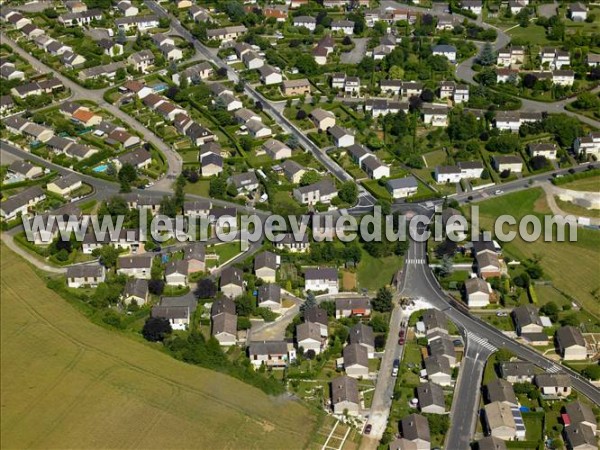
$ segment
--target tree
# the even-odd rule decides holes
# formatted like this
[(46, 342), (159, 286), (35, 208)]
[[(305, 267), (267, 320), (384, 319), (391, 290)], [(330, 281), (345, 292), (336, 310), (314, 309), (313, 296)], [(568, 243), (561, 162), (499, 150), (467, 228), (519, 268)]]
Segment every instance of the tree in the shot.
[(43, 14), (49, 19), (54, 19), (58, 18), (59, 15), (57, 11), (53, 8), (47, 8), (43, 10)]
[(375, 333), (385, 333), (389, 330), (389, 326), (388, 322), (383, 315), (377, 314), (378, 315), (373, 315), (369, 323)]
[(300, 184), (301, 186), (305, 186), (316, 183), (320, 180), (320, 175), (315, 171), (311, 170), (307, 170), (302, 176), (300, 180)]
[(444, 255), (440, 266), (438, 270), (438, 272), (441, 277), (445, 277), (449, 275), (452, 271), (453, 267), (453, 262), (452, 257), (448, 255)]
[(231, 197), (237, 197), (238, 193), (238, 191), (234, 184), (232, 183), (227, 186), (227, 194)]
[(236, 309), (236, 313), (240, 316), (249, 316), (253, 314), (256, 308), (256, 304), (254, 296), (248, 293), (247, 293), (235, 299)]
[(372, 306), (373, 310), (380, 312), (387, 312), (391, 311), (393, 307), (392, 300), (393, 296), (391, 291), (387, 287), (383, 287), (378, 290), (376, 297), (372, 301)]
[(491, 43), (486, 42), (483, 47), (479, 55), (478, 56), (477, 61), (480, 65), (485, 66), (493, 66), (496, 62), (496, 57), (493, 50)]
[(240, 137), (240, 145), (245, 152), (251, 152), (253, 148), (254, 144), (253, 138), (247, 135), (245, 135)]
[(164, 290), (165, 283), (163, 280), (159, 279), (153, 279), (149, 280), (148, 285), (149, 292), (155, 295), (162, 295), (162, 294)]
[(307, 309), (311, 309), (317, 305), (315, 296), (313, 292), (312, 291), (308, 291), (307, 293), (305, 302), (300, 306), (300, 311), (303, 315)]
[(543, 169), (549, 166), (549, 161), (544, 156), (540, 155), (536, 156), (534, 156), (530, 161), (531, 168), (535, 171)]
[(515, 355), (511, 351), (501, 348), (503, 349), (499, 349), (496, 353), (496, 360), (499, 362), (507, 362), (511, 360)]
[(306, 118), (307, 116), (307, 112), (302, 109), (301, 109), (297, 111), (296, 115), (296, 119), (298, 120), (302, 120)]
[(227, 182), (225, 177), (220, 176), (210, 179), (209, 189), (209, 193), (210, 197), (217, 198), (221, 198), (225, 195), (227, 187)]
[(197, 297), (201, 299), (205, 299), (214, 298), (217, 292), (217, 287), (215, 283), (212, 279), (208, 278), (203, 278), (197, 283), (197, 287), (194, 293)]
[(122, 183), (130, 183), (134, 182), (137, 178), (137, 173), (135, 167), (129, 163), (125, 163), (121, 168), (118, 175), (119, 181)]
[(310, 54), (302, 53), (296, 58), (296, 62), (295, 64), (299, 71), (301, 73), (305, 75), (311, 76), (316, 74), (318, 70), (318, 65), (313, 57)]
[(351, 40), (350, 36), (345, 36), (343, 40), (342, 39), (342, 44), (346, 46), (348, 46), (352, 44), (352, 38)]
[(556, 322), (558, 318), (559, 309), (556, 303), (552, 301), (550, 301), (541, 307), (540, 310), (541, 313), (547, 316), (554, 322)]
[(110, 245), (105, 245), (101, 247), (92, 251), (92, 255), (99, 258), (101, 264), (108, 268), (116, 267), (117, 259), (118, 261), (119, 252), (114, 246)]
[(164, 318), (156, 317), (151, 317), (146, 320), (143, 328), (142, 333), (145, 339), (152, 342), (156, 342), (163, 341), (166, 337), (172, 333), (172, 329), (168, 319)]
[(338, 192), (338, 197), (346, 203), (351, 204), (355, 204), (358, 198), (358, 188), (355, 182), (350, 181), (343, 183)]
[(424, 89), (421, 94), (421, 100), (422, 100), (429, 103), (433, 102), (434, 98), (435, 97), (433, 92), (429, 89)]
[(593, 365), (589, 365), (583, 369), (581, 373), (588, 378), (592, 380), (600, 380), (600, 366), (597, 364), (591, 364)]
[(571, 313), (560, 320), (560, 324), (564, 326), (572, 326), (576, 327), (579, 326), (580, 322), (578, 317), (576, 313)]
[(536, 76), (530, 73), (528, 73), (523, 77), (523, 81), (522, 82), (523, 86), (529, 89), (535, 88), (534, 87), (537, 80)]

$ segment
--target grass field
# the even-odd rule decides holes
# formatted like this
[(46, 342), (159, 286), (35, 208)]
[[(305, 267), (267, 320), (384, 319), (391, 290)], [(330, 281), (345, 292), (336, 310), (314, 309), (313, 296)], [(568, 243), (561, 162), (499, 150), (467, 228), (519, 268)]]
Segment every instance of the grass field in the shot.
[(545, 45), (549, 42), (546, 36), (545, 30), (543, 27), (532, 24), (526, 28), (520, 27), (514, 28), (508, 32), (512, 39), (521, 39), (531, 44), (536, 45)]
[(390, 256), (378, 259), (371, 256), (365, 251), (363, 251), (361, 260), (358, 266), (358, 271), (357, 275), (359, 288), (365, 288), (373, 291), (378, 289), (391, 283), (392, 278), (395, 272), (403, 266), (403, 258), (396, 256)]
[(588, 217), (593, 218), (600, 218), (600, 209), (588, 209), (584, 207), (580, 206), (569, 201), (564, 201), (555, 196), (555, 201), (558, 207), (563, 211), (568, 214), (572, 214), (578, 216)]
[(592, 177), (584, 178), (560, 185), (559, 187), (574, 190), (581, 191), (600, 192), (600, 176), (594, 176)]
[(180, 362), (146, 344), (94, 325), (58, 295), (46, 288), (45, 284), (26, 263), (2, 246), (1, 277), (2, 407), (1, 435), (3, 448), (144, 448), (280, 448), (283, 441), (286, 447), (304, 448), (310, 444), (317, 419), (301, 404), (281, 398), (270, 398), (258, 390), (224, 375)]
[(196, 195), (204, 197), (209, 197), (209, 193), (210, 183), (208, 180), (201, 180), (195, 183), (188, 183), (185, 185), (184, 192), (188, 194)]
[(240, 243), (241, 242), (237, 241), (232, 242), (224, 243), (208, 247), (207, 251), (216, 253), (219, 257), (219, 264), (222, 264), (228, 261), (237, 255), (241, 252), (240, 247)]
[[(541, 239), (530, 243), (517, 237), (514, 241), (502, 244), (506, 255), (523, 260), (538, 254), (541, 258), (541, 265), (547, 278), (551, 279), (556, 287), (569, 294), (582, 303), (584, 307), (590, 311), (598, 311), (598, 301), (593, 298), (592, 291), (600, 286), (598, 275), (600, 271), (600, 261), (597, 256), (600, 248), (600, 232), (588, 229), (577, 228), (577, 242), (545, 242)], [(506, 195), (479, 203), (481, 225), (482, 229), (492, 230), (493, 220), (504, 213), (514, 216), (517, 220), (527, 214), (533, 213), (538, 216), (550, 213), (542, 189), (537, 188)]]

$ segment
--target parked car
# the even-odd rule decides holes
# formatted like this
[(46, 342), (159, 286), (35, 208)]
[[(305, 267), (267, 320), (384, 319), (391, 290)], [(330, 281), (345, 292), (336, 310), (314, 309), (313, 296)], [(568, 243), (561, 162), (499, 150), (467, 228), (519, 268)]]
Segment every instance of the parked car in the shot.
[(368, 435), (370, 434), (372, 429), (372, 425), (371, 424), (367, 424), (364, 431), (364, 434)]

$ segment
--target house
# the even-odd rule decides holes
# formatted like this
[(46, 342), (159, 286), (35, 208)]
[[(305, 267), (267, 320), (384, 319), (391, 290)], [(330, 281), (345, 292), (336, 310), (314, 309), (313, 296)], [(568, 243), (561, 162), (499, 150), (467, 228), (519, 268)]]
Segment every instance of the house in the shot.
[(282, 91), (285, 96), (299, 96), (309, 94), (311, 93), (310, 82), (306, 79), (298, 79), (294, 80), (284, 80), (282, 83)]
[(427, 104), (422, 107), (423, 115), (423, 119), (424, 123), (437, 127), (444, 127), (448, 125), (448, 107), (444, 105)]
[(575, 139), (573, 146), (574, 150), (576, 154), (588, 157), (590, 156), (600, 158), (600, 133), (596, 132), (590, 132), (587, 136), (579, 137)]
[(510, 407), (518, 407), (519, 403), (516, 397), (512, 384), (506, 380), (497, 378), (487, 383), (485, 387), (485, 396), (488, 403), (498, 402), (507, 404)]
[(462, 161), (458, 163), (458, 166), (461, 171), (461, 175), (463, 179), (474, 178), (480, 178), (484, 170), (484, 166), (482, 162), (478, 161)]
[(268, 283), (274, 283), (276, 280), (277, 267), (278, 269), (280, 261), (280, 256), (268, 251), (257, 254), (254, 260), (254, 271), (257, 278), (259, 278)]
[(462, 181), (462, 172), (458, 166), (437, 166), (435, 170), (435, 179), (437, 184), (444, 183), (456, 183)]
[(477, 272), (480, 277), (484, 279), (502, 276), (502, 271), (499, 259), (497, 254), (489, 253), (483, 253), (476, 256), (476, 260)]
[(119, 157), (115, 158), (114, 163), (117, 169), (119, 170), (126, 164), (128, 164), (139, 170), (148, 168), (151, 164), (152, 160), (151, 153), (143, 148), (139, 148), (133, 151), (120, 155)]
[(451, 45), (441, 44), (440, 45), (436, 45), (432, 48), (432, 52), (433, 56), (442, 56), (448, 59), (452, 63), (456, 62), (457, 52), (456, 47)]
[(212, 141), (217, 140), (217, 138), (214, 133), (210, 130), (200, 125), (196, 122), (192, 122), (186, 129), (184, 133), (191, 141), (194, 145), (199, 146)]
[(183, 211), (186, 216), (208, 217), (210, 213), (211, 204), (210, 200), (199, 199), (201, 200), (185, 201), (184, 204)]
[(346, 151), (348, 155), (357, 165), (362, 166), (364, 160), (373, 155), (370, 151), (363, 146), (359, 144), (354, 144), (349, 146)]
[(332, 380), (331, 385), (331, 400), (334, 414), (339, 415), (346, 415), (355, 416), (359, 415), (360, 407), (360, 400), (358, 388), (358, 383), (356, 379), (348, 376), (341, 376)]
[(105, 281), (105, 267), (99, 264), (93, 264), (85, 265), (81, 265), (69, 266), (66, 271), (67, 283), (68, 287), (73, 288), (78, 288), (86, 286), (96, 287), (100, 283)]
[(264, 150), (269, 157), (274, 160), (279, 160), (289, 158), (292, 156), (292, 150), (288, 146), (277, 140), (273, 139), (268, 139), (262, 146)]
[(29, 209), (33, 207), (46, 198), (46, 195), (40, 186), (33, 186), (12, 196), (6, 200), (0, 203), (0, 217), (7, 221), (14, 219), (19, 215), (24, 216), (28, 214)]
[(211, 324), (211, 335), (216, 338), (221, 346), (232, 346), (237, 344), (237, 315), (225, 312), (212, 317)]
[(314, 17), (304, 16), (298, 16), (293, 18), (293, 26), (296, 27), (304, 27), (311, 31), (314, 31), (316, 27), (316, 20)]
[[(141, 143), (140, 137), (132, 135), (126, 131), (120, 128), (116, 128), (107, 135), (105, 142), (111, 145), (116, 145), (125, 149), (133, 147)], [(142, 161), (141, 157), (139, 161)]]
[(149, 49), (145, 49), (138, 52), (133, 53), (127, 57), (127, 62), (137, 71), (143, 73), (149, 73), (149, 68), (153, 66), (155, 62), (155, 58), (153, 53)]
[(425, 326), (427, 335), (429, 335), (437, 331), (444, 333), (448, 333), (448, 319), (446, 315), (442, 312), (438, 310), (434, 309), (427, 309), (423, 314), (422, 319)]
[(64, 3), (68, 10), (73, 13), (77, 13), (87, 11), (87, 6), (85, 3), (78, 1), (66, 1)]
[(354, 96), (358, 96), (360, 93), (360, 78), (358, 77), (346, 77), (345, 82), (344, 89), (344, 93), (347, 94)]
[[(246, 129), (253, 138), (257, 139), (267, 137), (272, 134), (272, 130), (267, 126), (260, 120), (252, 119), (245, 124)], [(271, 155), (268, 151), (267, 154)], [(276, 159), (282, 159), (280, 158), (273, 158)], [(290, 154), (291, 156), (291, 149)]]
[(257, 54), (253, 51), (247, 51), (242, 56), (242, 61), (248, 70), (258, 69), (264, 65), (264, 59)]
[(326, 131), (333, 137), (335, 147), (348, 147), (354, 144), (355, 140), (354, 135), (347, 130), (337, 125), (335, 125), (331, 127)]
[(535, 366), (529, 362), (517, 361), (519, 362), (505, 362), (501, 364), (500, 369), (502, 377), (512, 384), (517, 383), (532, 383), (535, 373)]
[(456, 86), (455, 82), (451, 81), (444, 81), (440, 83), (439, 95), (440, 99), (444, 99), (451, 98), (454, 94), (456, 87)]
[(462, 9), (466, 9), (478, 16), (481, 15), (482, 11), (482, 1), (480, 0), (462, 0), (460, 3)]
[(221, 272), (220, 285), (220, 291), (226, 296), (233, 299), (243, 294), (244, 286), (243, 277), (243, 273), (240, 269), (233, 267), (227, 267)]
[(352, 297), (350, 298), (337, 298), (335, 301), (336, 319), (347, 317), (368, 317), (371, 315), (372, 309), (370, 301), (368, 298), (360, 297)]
[(302, 348), (305, 355), (310, 350), (316, 355), (320, 354), (322, 350), (324, 342), (322, 341), (321, 334), (321, 330), (318, 324), (309, 322), (305, 322), (296, 326), (296, 340), (298, 349)]
[(84, 126), (85, 127), (91, 127), (100, 124), (102, 121), (102, 117), (94, 113), (88, 109), (84, 107), (80, 107), (72, 114), (71, 119), (75, 122)]
[(530, 156), (534, 157), (538, 156), (542, 156), (550, 160), (556, 160), (557, 156), (557, 145), (550, 143), (540, 143), (536, 144), (529, 144), (529, 150)]
[(343, 352), (344, 369), (345, 369), (347, 376), (354, 378), (367, 378), (369, 373), (368, 360), (368, 351), (364, 346), (357, 344), (351, 344), (344, 347)]
[(517, 432), (517, 428), (511, 408), (508, 404), (497, 401), (496, 402), (490, 403), (484, 406), (485, 425), (487, 433), (491, 436), (507, 441), (516, 439)]
[(279, 69), (273, 66), (267, 64), (263, 64), (258, 70), (260, 75), (260, 81), (265, 85), (281, 84), (283, 80), (282, 75)]
[(502, 439), (492, 436), (487, 436), (477, 441), (477, 450), (507, 450), (506, 444)]
[(176, 297), (162, 297), (158, 305), (153, 307), (151, 311), (151, 317), (158, 317), (168, 319), (168, 320), (173, 330), (184, 330), (188, 328), (192, 317), (197, 307), (197, 300), (191, 292), (182, 296)]
[(245, 193), (249, 193), (258, 189), (259, 185), (259, 181), (254, 172), (244, 172), (246, 173), (237, 174), (230, 176), (228, 180), (228, 184), (233, 184), (239, 194)]
[(595, 434), (597, 430), (597, 424), (595, 415), (590, 406), (577, 400), (564, 406), (565, 415), (569, 419), (565, 423), (565, 427), (571, 426), (575, 426), (579, 424), (591, 428)]
[(522, 64), (524, 61), (524, 48), (521, 46), (513, 46), (503, 49), (498, 52), (497, 61), (497, 66), (504, 66), (509, 67), (514, 64)]
[(340, 89), (340, 90), (344, 89), (345, 84), (346, 80), (346, 75), (343, 73), (333, 73), (331, 79), (331, 85), (333, 89)]
[(68, 68), (73, 69), (78, 69), (82, 68), (87, 60), (81, 55), (72, 52), (68, 51), (63, 53), (60, 58), (62, 63)]
[(154, 15), (135, 15), (137, 16), (124, 17), (115, 19), (114, 22), (117, 29), (127, 32), (133, 29), (137, 29), (139, 32), (144, 33), (153, 28), (157, 28), (159, 25), (159, 20), (158, 16)]
[(102, 39), (97, 42), (98, 46), (102, 48), (105, 55), (112, 57), (119, 56), (123, 54), (123, 46), (120, 44), (113, 41), (109, 39)]
[(579, 2), (569, 4), (569, 12), (570, 18), (574, 21), (579, 22), (586, 21), (588, 12), (588, 7)]
[(590, 67), (598, 67), (600, 64), (600, 54), (588, 53), (586, 57), (586, 64)]
[(469, 89), (468, 85), (460, 84), (462, 85), (457, 85), (454, 91), (453, 98), (454, 103), (456, 104), (467, 103), (469, 100)]
[(417, 414), (410, 414), (402, 419), (400, 422), (400, 427), (402, 435), (402, 438), (416, 445), (415, 450), (430, 450), (431, 446), (430, 430), (428, 420), (424, 416)]
[(17, 70), (15, 65), (11, 63), (6, 61), (2, 61), (0, 68), (0, 77), (4, 79), (9, 81), (14, 80), (25, 80), (25, 74), (23, 71)]
[(446, 30), (450, 31), (454, 29), (454, 22), (452, 16), (448, 15), (449, 14), (446, 14), (439, 16), (438, 19), (436, 26), (436, 30), (441, 31), (446, 31)]
[(522, 160), (519, 156), (513, 155), (503, 155), (499, 156), (494, 156), (492, 159), (492, 166), (500, 173), (507, 171), (511, 173), (521, 173), (523, 164)]
[(8, 23), (9, 23), (14, 26), (17, 30), (21, 30), (22, 29), (29, 24), (33, 24), (32, 23), (30, 19), (26, 18), (21, 14), (17, 12), (11, 12), (11, 14), (10, 15), (6, 17)]
[[(496, 71), (496, 83), (510, 83), (515, 84), (518, 80), (519, 71), (514, 69), (506, 68), (497, 68)], [(498, 111), (497, 114), (498, 116)]]
[(190, 9), (188, 10), (188, 14), (194, 22), (209, 22), (211, 19), (209, 11), (197, 5), (191, 5)]
[(367, 349), (369, 358), (374, 358), (375, 346), (375, 339), (374, 335), (373, 330), (370, 326), (365, 325), (361, 323), (359, 323), (349, 329), (349, 340), (350, 344), (358, 344), (363, 346)]
[(21, 160), (17, 160), (12, 163), (8, 168), (9, 172), (19, 176), (26, 179), (31, 179), (39, 176), (43, 174), (43, 169), (30, 163), (31, 162)]
[(320, 108), (316, 108), (311, 111), (309, 116), (315, 125), (319, 130), (326, 131), (332, 127), (336, 124), (336, 120), (335, 115), (331, 112)]
[(340, 32), (346, 35), (352, 35), (354, 31), (354, 22), (349, 20), (335, 20), (331, 22), (331, 28), (333, 32)]
[[(183, 248), (184, 260), (187, 264), (187, 273), (188, 275), (193, 273), (205, 271), (205, 245), (201, 242), (194, 242)], [(189, 208), (189, 203), (198, 203), (202, 201), (194, 202), (186, 202)]]
[(402, 178), (387, 180), (386, 187), (388, 191), (394, 199), (406, 198), (407, 197), (416, 194), (418, 190), (418, 182), (414, 176), (409, 176)]
[(309, 268), (305, 270), (305, 291), (320, 292), (326, 292), (330, 294), (338, 294), (338, 271), (334, 268)]
[(149, 289), (148, 291), (148, 280), (144, 279), (129, 279), (126, 283), (122, 297), (123, 302), (127, 305), (131, 304), (135, 301), (138, 306), (145, 305), (148, 300)]
[(0, 114), (3, 114), (11, 111), (15, 106), (15, 104), (10, 95), (2, 95), (4, 96), (0, 96)]
[(188, 286), (188, 262), (185, 260), (175, 260), (167, 263), (165, 269), (165, 280), (167, 285), (174, 286)]
[(41, 29), (32, 24), (26, 24), (21, 30), (22, 33), (30, 40), (32, 40), (39, 36), (45, 34), (44, 30)]
[(419, 410), (423, 413), (436, 414), (446, 414), (446, 408), (444, 394), (442, 387), (429, 381), (429, 382), (420, 384), (416, 389), (416, 394), (417, 394)]
[(247, 28), (243, 25), (237, 26), (230, 26), (222, 28), (212, 29), (207, 29), (207, 38), (215, 40), (219, 40), (223, 42), (227, 42), (235, 40), (247, 32)]
[(545, 373), (535, 375), (534, 381), (537, 387), (541, 389), (541, 395), (551, 398), (568, 397), (571, 393), (571, 385), (569, 376), (565, 374)]
[(563, 326), (556, 331), (555, 338), (555, 343), (563, 360), (587, 360), (587, 352), (586, 343), (581, 332), (578, 328), (571, 326)]
[(243, 105), (241, 101), (232, 95), (228, 93), (224, 93), (219, 96), (218, 101), (223, 103), (227, 111), (234, 111), (243, 107)]
[(337, 194), (337, 190), (333, 181), (329, 178), (325, 178), (316, 183), (309, 185), (293, 189), (293, 194), (297, 201), (303, 204), (313, 205), (317, 203), (321, 203), (328, 204)]
[(491, 287), (487, 282), (480, 278), (472, 278), (465, 281), (464, 285), (467, 303), (470, 308), (483, 308), (489, 305), (490, 301)]
[(597, 450), (598, 448), (596, 435), (594, 433), (591, 428), (583, 424), (576, 424), (563, 428), (563, 436), (569, 450)]
[(382, 115), (393, 114), (398, 113), (400, 110), (406, 113), (409, 111), (409, 107), (408, 103), (406, 103), (384, 99), (366, 99), (364, 106), (365, 113), (370, 111), (374, 118), (378, 117)]
[(372, 179), (378, 179), (390, 176), (390, 168), (381, 162), (377, 157), (371, 155), (363, 160), (361, 168), (366, 172), (368, 177)]
[(38, 83), (28, 83), (22, 84), (11, 88), (10, 93), (15, 97), (23, 99), (34, 95), (41, 95), (42, 91)]
[(261, 116), (253, 111), (246, 108), (243, 108), (235, 111), (234, 116), (236, 118), (237, 122), (241, 124), (245, 124), (251, 120), (260, 121), (262, 120)]
[(29, 123), (22, 129), (22, 134), (26, 137), (35, 141), (42, 142), (46, 142), (50, 140), (54, 136), (54, 132), (52, 129), (33, 123)]
[(208, 177), (217, 175), (223, 171), (223, 157), (219, 154), (210, 153), (205, 155), (201, 155), (200, 158), (202, 177)]
[(59, 195), (65, 197), (70, 195), (74, 191), (78, 189), (82, 186), (82, 181), (80, 177), (76, 174), (73, 173), (68, 175), (60, 177), (60, 178), (52, 182), (48, 183), (46, 187), (48, 191)]
[(514, 322), (515, 322), (515, 328), (519, 336), (523, 334), (534, 333), (541, 333), (544, 329), (538, 313), (537, 308), (532, 305), (522, 305), (513, 309), (511, 314)]
[(570, 66), (570, 57), (569, 52), (551, 47), (545, 47), (541, 49), (539, 56), (541, 60), (541, 65), (544, 67), (548, 66), (551, 69), (555, 70), (559, 70), (563, 68), (563, 66)]
[(137, 7), (133, 6), (130, 1), (126, 1), (124, 0), (117, 3), (117, 9), (126, 17), (130, 17), (135, 16), (137, 15), (139, 11)]
[(214, 68), (208, 61), (203, 61), (185, 69), (179, 73), (173, 74), (172, 78), (175, 84), (179, 85), (183, 79), (186, 79), (188, 83), (192, 84), (196, 84), (203, 80), (210, 78), (214, 73)]
[(552, 73), (552, 80), (553, 84), (557, 85), (566, 86), (573, 86), (575, 79), (575, 72), (572, 70), (554, 70)]
[(93, 20), (102, 20), (103, 15), (101, 10), (97, 9), (92, 9), (77, 13), (67, 13), (59, 16), (58, 20), (62, 25), (67, 26), (79, 26), (90, 25)]
[(78, 77), (80, 81), (84, 81), (92, 79), (97, 79), (103, 77), (112, 80), (115, 78), (116, 74), (119, 69), (125, 69), (125, 64), (123, 61), (120, 61), (100, 66), (93, 67), (83, 70), (78, 73)]
[(304, 321), (308, 323), (313, 323), (318, 325), (320, 330), (320, 337), (328, 337), (328, 317), (327, 312), (323, 309), (317, 306), (313, 306), (304, 310)]
[(280, 164), (283, 171), (285, 178), (292, 183), (296, 184), (300, 183), (302, 176), (306, 173), (306, 169), (302, 166), (296, 162), (289, 159)]
[(288, 233), (283, 235), (283, 237), (279, 241), (275, 243), (276, 248), (280, 250), (284, 250), (288, 251), (292, 253), (302, 253), (308, 250), (310, 245), (309, 243), (307, 234), (303, 233), (301, 237), (297, 238), (292, 233)]
[(118, 267), (117, 272), (132, 277), (142, 279), (150, 279), (153, 257), (152, 255), (140, 255), (136, 256), (123, 256), (118, 258)]
[(285, 368), (290, 361), (295, 359), (295, 352), (291, 349), (289, 347), (288, 343), (284, 341), (262, 341), (258, 342), (254, 341), (249, 344), (248, 349), (249, 359), (253, 366), (257, 369), (263, 365), (270, 368)]
[(277, 23), (278, 22), (285, 22), (287, 19), (287, 15), (288, 17), (287, 11), (284, 10), (279, 8), (264, 8), (263, 10), (263, 14), (267, 19), (271, 18), (275, 18)]

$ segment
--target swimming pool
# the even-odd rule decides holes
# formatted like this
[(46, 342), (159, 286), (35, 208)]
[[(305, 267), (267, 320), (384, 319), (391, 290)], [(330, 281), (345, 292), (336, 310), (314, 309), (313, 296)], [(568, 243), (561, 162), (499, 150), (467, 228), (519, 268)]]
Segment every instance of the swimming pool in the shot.
[(161, 83), (153, 86), (152, 89), (155, 91), (153, 92), (159, 93), (164, 91), (168, 89), (168, 85), (163, 83)]
[(105, 164), (98, 166), (92, 169), (94, 172), (98, 173), (105, 172), (107, 170), (108, 166)]

